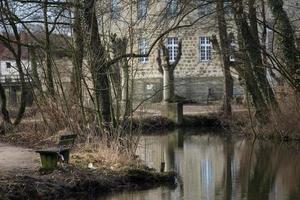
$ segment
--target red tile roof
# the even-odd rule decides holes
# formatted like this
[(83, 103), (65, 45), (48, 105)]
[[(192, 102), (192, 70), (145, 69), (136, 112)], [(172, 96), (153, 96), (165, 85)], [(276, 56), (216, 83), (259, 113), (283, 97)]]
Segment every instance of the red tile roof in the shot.
[[(0, 60), (14, 60), (15, 58), (11, 51), (7, 48), (6, 47), (3, 42), (0, 41)], [(23, 46), (22, 49), (22, 53), (21, 58), (24, 59), (28, 59), (29, 55), (28, 57), (28, 50), (27, 48)], [(21, 40), (23, 43), (27, 43), (28, 39), (27, 35), (24, 33), (22, 33), (20, 34)], [(12, 43), (12, 44), (14, 47), (14, 49), (16, 45)], [(14, 37), (12, 36), (11, 38), (13, 39)]]

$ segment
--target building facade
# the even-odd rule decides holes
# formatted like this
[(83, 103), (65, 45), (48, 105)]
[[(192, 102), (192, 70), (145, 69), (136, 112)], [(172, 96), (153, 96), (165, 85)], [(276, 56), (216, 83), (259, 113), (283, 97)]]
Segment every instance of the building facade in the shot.
[[(170, 63), (174, 62), (178, 52), (179, 43), (181, 40), (182, 46), (182, 55), (178, 64), (175, 69), (175, 96), (188, 102), (207, 103), (207, 99), (214, 100), (220, 100), (223, 95), (223, 73), (219, 55), (213, 47), (211, 39), (214, 35), (218, 36), (218, 30), (215, 12), (216, 12), (215, 5), (209, 1), (190, 1), (183, 4), (176, 0), (150, 1), (152, 0), (139, 0), (133, 5), (129, 5), (119, 0), (114, 0), (111, 4), (111, 17), (107, 17), (104, 21), (108, 24), (110, 32), (114, 32), (120, 37), (128, 37), (130, 41), (128, 51), (137, 54), (146, 54), (150, 52), (148, 56), (140, 57), (129, 62), (132, 67), (133, 91), (135, 100), (141, 101), (145, 99), (149, 99), (153, 102), (158, 102), (162, 100), (162, 74), (159, 72), (157, 62), (157, 52), (158, 44), (161, 40), (168, 49)], [(243, 89), (239, 86), (237, 74), (233, 70), (234, 82), (234, 96), (242, 95)], [(228, 2), (225, 1), (226, 14), (229, 20), (232, 16)], [(235, 43), (231, 44), (234, 52)], [(234, 60), (233, 54), (231, 59)]]

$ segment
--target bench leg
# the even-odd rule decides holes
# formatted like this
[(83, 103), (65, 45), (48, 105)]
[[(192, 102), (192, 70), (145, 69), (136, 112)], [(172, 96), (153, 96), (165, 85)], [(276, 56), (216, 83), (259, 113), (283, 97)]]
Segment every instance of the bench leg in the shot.
[(41, 155), (41, 161), (43, 170), (44, 169), (52, 169), (57, 168), (57, 165), (58, 159), (56, 155), (50, 155), (52, 156), (46, 155)]
[(64, 158), (64, 162), (67, 163), (69, 163), (69, 151), (65, 151), (67, 152), (62, 152), (61, 154)]

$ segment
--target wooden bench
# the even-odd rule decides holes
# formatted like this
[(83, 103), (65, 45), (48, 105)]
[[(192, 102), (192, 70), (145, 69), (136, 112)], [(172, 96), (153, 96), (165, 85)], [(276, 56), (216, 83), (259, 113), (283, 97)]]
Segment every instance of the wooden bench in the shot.
[(43, 169), (53, 169), (57, 167), (57, 164), (59, 160), (61, 160), (65, 163), (67, 163), (69, 162), (69, 158), (70, 150), (73, 146), (77, 135), (73, 134), (66, 134), (60, 136), (58, 144), (60, 146), (56, 147), (53, 147), (39, 150), (35, 151), (40, 154), (42, 166)]

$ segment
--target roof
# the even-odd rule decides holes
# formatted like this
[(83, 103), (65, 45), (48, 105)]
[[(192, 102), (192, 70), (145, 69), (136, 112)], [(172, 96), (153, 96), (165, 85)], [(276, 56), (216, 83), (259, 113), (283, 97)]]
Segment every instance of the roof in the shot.
[[(71, 38), (68, 36), (60, 34), (51, 34), (50, 38), (51, 44), (51, 51), (53, 56), (57, 58), (67, 57), (71, 57), (72, 53), (72, 49), (70, 48)], [(0, 41), (0, 60), (13, 60), (15, 59), (12, 53), (6, 48), (4, 44)], [(20, 33), (21, 41), (23, 44), (27, 44), (32, 42), (35, 43), (35, 39), (31, 38), (28, 34), (24, 33)], [(29, 57), (28, 53), (28, 49), (25, 45), (22, 48), (22, 54), (21, 58), (24, 59), (28, 59)], [(41, 41), (45, 40), (44, 39), (44, 33), (40, 32), (36, 32), (38, 33), (34, 33), (36, 38), (37, 38)], [(37, 51), (37, 54), (40, 54), (41, 59), (44, 55), (43, 51)], [(14, 36), (11, 36), (12, 41), (13, 40)]]
[[(5, 46), (3, 42), (0, 41), (0, 60), (14, 60), (15, 58), (11, 51)], [(23, 46), (22, 45), (21, 59), (28, 59), (29, 55), (28, 56), (28, 51), (27, 47)], [(28, 38), (26, 34), (25, 33), (21, 33), (20, 35), (21, 39), (21, 42), (26, 43), (28, 42)], [(14, 48), (16, 49), (16, 45), (17, 44), (11, 43)], [(15, 37), (11, 36), (11, 40), (15, 39), (13, 38)]]

